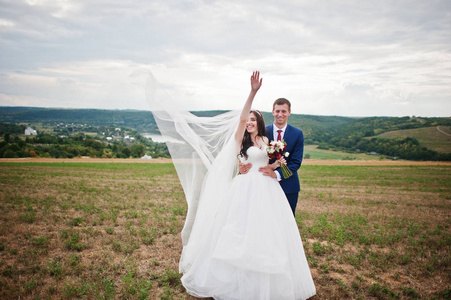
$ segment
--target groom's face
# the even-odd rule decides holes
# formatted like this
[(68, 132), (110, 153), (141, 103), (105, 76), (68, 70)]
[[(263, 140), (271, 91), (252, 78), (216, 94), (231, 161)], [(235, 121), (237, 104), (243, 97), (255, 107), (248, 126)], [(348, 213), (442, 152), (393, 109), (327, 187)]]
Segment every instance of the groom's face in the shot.
[(276, 126), (280, 128), (284, 127), (287, 123), (288, 117), (290, 116), (291, 112), (289, 109), (288, 104), (279, 105), (275, 104), (272, 112), (274, 117), (274, 122)]

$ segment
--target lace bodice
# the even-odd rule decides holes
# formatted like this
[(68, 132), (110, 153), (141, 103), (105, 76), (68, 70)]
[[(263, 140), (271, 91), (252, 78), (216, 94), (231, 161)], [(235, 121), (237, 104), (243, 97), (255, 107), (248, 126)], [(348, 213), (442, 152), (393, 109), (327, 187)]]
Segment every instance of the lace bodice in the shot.
[(259, 168), (267, 165), (268, 161), (268, 156), (266, 151), (266, 147), (261, 149), (255, 146), (252, 146), (247, 150), (248, 158), (247, 160), (245, 157), (240, 157), (240, 161), (243, 163), (252, 163), (252, 168), (248, 171), (251, 172), (258, 172)]

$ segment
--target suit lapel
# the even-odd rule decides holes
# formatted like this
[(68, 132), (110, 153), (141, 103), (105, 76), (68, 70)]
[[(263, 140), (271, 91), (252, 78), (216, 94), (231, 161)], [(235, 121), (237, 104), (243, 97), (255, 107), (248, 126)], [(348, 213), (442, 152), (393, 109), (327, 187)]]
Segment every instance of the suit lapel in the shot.
[(284, 141), (288, 143), (287, 139), (288, 140), (290, 136), (290, 125), (287, 124), (287, 125), (284, 135)]

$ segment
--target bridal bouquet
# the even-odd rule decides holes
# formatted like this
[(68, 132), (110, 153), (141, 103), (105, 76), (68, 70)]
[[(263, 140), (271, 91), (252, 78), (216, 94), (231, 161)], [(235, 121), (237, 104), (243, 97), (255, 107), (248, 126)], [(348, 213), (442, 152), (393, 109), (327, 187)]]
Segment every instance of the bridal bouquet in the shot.
[[(286, 142), (282, 141), (271, 141), (267, 147), (267, 152), (270, 159), (274, 159), (279, 161), (280, 162), (281, 157), (288, 157), (290, 153), (286, 152), (285, 153), (286, 147)], [(288, 178), (293, 175), (289, 168), (285, 165), (287, 164), (280, 163), (281, 168), (284, 179)]]

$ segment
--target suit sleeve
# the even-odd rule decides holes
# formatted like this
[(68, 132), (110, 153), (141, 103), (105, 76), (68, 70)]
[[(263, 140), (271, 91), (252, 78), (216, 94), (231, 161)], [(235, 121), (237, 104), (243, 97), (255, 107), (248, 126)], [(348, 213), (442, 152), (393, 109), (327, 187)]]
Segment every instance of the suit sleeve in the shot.
[(288, 155), (291, 157), (287, 164), (288, 167), (293, 174), (297, 172), (300, 167), (302, 163), (303, 158), (304, 146), (304, 139), (302, 131), (300, 131), (297, 137), (294, 148), (293, 152)]

